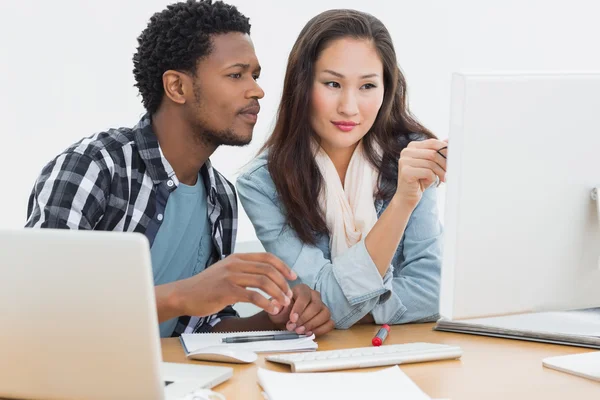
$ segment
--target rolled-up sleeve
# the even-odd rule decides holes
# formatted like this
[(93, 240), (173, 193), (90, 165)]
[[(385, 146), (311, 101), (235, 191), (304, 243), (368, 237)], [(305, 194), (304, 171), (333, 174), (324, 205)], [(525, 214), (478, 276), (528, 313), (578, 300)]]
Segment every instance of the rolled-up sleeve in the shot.
[(391, 284), (392, 292), (390, 299), (383, 304), (377, 305), (372, 313), (376, 323), (400, 324), (414, 322), (424, 322), (436, 320), (439, 315), (439, 297), (442, 251), (442, 228), (439, 217), (436, 192), (437, 188), (433, 187), (426, 190), (421, 200), (411, 215), (397, 253), (394, 259), (394, 270)]
[(320, 293), (322, 299), (329, 309), (337, 328), (346, 329), (353, 325), (377, 306), (390, 298), (393, 278), (391, 268), (382, 279), (362, 240), (332, 262), (319, 247), (303, 243), (288, 225), (285, 214), (279, 201), (272, 181), (265, 165), (241, 174), (237, 181), (237, 187), (240, 200), (255, 229), (257, 236), (266, 250), (280, 258), (296, 272), (299, 278), (294, 284), (303, 283)]

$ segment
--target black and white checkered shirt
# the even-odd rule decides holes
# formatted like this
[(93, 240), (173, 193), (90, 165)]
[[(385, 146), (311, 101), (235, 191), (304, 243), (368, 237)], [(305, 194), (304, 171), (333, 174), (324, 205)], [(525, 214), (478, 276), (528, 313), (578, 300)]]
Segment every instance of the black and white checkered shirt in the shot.
[[(70, 147), (44, 167), (34, 187), (29, 200), (26, 227), (138, 232), (143, 233), (152, 244), (161, 225), (169, 195), (178, 187), (179, 182), (171, 166), (164, 156), (152, 128), (150, 115), (146, 114), (133, 129), (127, 128), (112, 129), (83, 139)], [(237, 228), (237, 199), (234, 186), (212, 167), (208, 160), (200, 171), (207, 191), (208, 214), (213, 240), (213, 255), (209, 265), (231, 254), (234, 248)], [(182, 333), (210, 331), (223, 317), (238, 316), (231, 306), (216, 314), (203, 317), (181, 316), (172, 336), (178, 336)]]

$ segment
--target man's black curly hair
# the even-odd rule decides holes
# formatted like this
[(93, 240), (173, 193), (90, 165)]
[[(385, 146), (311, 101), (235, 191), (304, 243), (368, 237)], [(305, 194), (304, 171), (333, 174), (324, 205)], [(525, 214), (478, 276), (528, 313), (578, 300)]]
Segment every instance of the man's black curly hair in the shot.
[(148, 25), (138, 38), (138, 48), (133, 57), (134, 68), (133, 72), (144, 106), (149, 113), (154, 113), (158, 110), (164, 94), (162, 76), (166, 70), (176, 70), (194, 72), (198, 61), (211, 53), (211, 35), (231, 32), (250, 33), (250, 26), (249, 19), (239, 12), (236, 7), (226, 4), (221, 1), (203, 0), (188, 0), (170, 5), (164, 10), (153, 15), (150, 20)]

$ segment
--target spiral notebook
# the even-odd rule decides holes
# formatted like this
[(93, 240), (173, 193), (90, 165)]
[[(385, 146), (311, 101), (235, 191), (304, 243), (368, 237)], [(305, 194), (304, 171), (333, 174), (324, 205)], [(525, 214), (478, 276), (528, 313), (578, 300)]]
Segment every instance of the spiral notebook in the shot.
[(256, 353), (271, 352), (282, 352), (313, 351), (319, 347), (314, 340), (315, 336), (313, 335), (309, 337), (294, 339), (261, 341), (245, 343), (223, 343), (222, 339), (226, 337), (247, 336), (275, 335), (289, 333), (286, 331), (254, 331), (252, 332), (210, 333), (204, 333), (182, 334), (180, 340), (184, 349), (186, 356), (202, 348), (209, 347), (220, 346), (248, 350)]

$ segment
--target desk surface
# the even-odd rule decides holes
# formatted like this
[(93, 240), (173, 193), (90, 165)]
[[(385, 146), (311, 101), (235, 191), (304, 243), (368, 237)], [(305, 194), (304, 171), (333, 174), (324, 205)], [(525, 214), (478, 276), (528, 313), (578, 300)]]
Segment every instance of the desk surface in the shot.
[[(455, 400), (532, 399), (575, 399), (579, 400), (600, 398), (600, 383), (542, 367), (542, 361), (544, 357), (594, 351), (590, 349), (471, 335), (432, 331), (433, 324), (393, 326), (385, 344), (398, 344), (418, 341), (462, 346), (464, 356), (459, 360), (454, 360), (402, 365), (402, 370), (423, 390), (433, 399), (442, 398)], [(289, 372), (289, 367), (269, 362), (259, 355), (259, 360), (252, 364), (238, 365), (193, 361), (200, 364), (234, 366), (234, 377), (213, 389), (218, 392), (224, 394), (228, 400), (233, 399), (263, 400), (257, 380), (257, 366), (272, 370)], [(378, 327), (371, 325), (361, 325), (346, 331), (336, 330), (318, 339), (319, 350), (327, 350), (368, 346)], [(178, 339), (162, 339), (163, 360), (170, 362), (187, 362)], [(372, 368), (363, 371), (380, 369)]]

